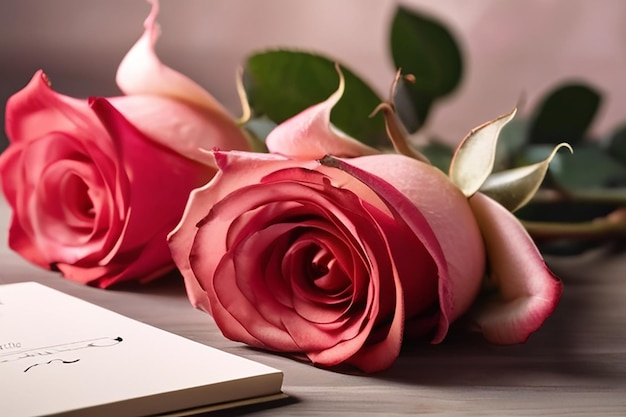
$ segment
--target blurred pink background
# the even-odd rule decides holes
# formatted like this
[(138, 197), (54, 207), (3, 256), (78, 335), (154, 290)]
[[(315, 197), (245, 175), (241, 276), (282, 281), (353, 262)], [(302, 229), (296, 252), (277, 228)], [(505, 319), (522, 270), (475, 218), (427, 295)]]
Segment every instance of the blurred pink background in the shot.
[[(486, 0), (402, 0), (402, 4), (428, 13), (442, 20), (455, 34), (464, 52), (466, 66), (465, 77), (460, 88), (435, 108), (426, 129), (455, 143), (471, 128), (508, 110), (517, 103), (523, 93), (529, 110), (540, 96), (563, 80), (584, 80), (601, 90), (605, 98), (601, 112), (592, 129), (599, 136), (626, 119), (626, 2), (619, 0), (536, 0), (514, 1)], [(157, 50), (165, 63), (187, 74), (209, 90), (236, 115), (240, 113), (234, 87), (235, 71), (249, 53), (282, 46), (322, 52), (356, 71), (384, 97), (395, 72), (387, 46), (389, 27), (397, 2), (390, 0), (318, 0), (314, 1), (274, 0), (162, 0), (161, 23), (163, 31)], [(150, 5), (140, 0), (85, 1), (81, 0), (3, 0), (0, 5), (0, 103), (3, 114), (6, 99), (26, 84), (37, 69), (45, 69), (57, 91), (80, 97), (118, 94), (113, 80), (117, 64), (142, 32), (142, 24)]]

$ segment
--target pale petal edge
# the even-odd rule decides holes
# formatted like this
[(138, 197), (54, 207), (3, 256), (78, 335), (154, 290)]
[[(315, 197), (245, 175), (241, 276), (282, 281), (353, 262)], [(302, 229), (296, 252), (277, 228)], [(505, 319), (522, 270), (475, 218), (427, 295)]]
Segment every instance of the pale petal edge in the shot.
[(184, 101), (208, 110), (231, 118), (225, 108), (205, 89), (183, 74), (163, 64), (158, 57), (154, 48), (160, 33), (157, 17), (159, 12), (159, 0), (148, 0), (152, 7), (151, 11), (144, 23), (144, 33), (123, 58), (117, 70), (116, 82), (121, 91), (126, 95), (142, 95), (142, 94), (163, 96)]
[(478, 221), (485, 242), (490, 269), (490, 281), (497, 291), (497, 296), (476, 305), (471, 314), (471, 320), (489, 342), (496, 344), (513, 344), (525, 342), (531, 334), (538, 330), (555, 309), (562, 293), (562, 283), (548, 268), (535, 244), (522, 225), (513, 215), (498, 203), (481, 193), (476, 193), (469, 201)]
[(425, 217), (413, 203), (403, 194), (390, 184), (381, 178), (344, 161), (331, 156), (327, 156), (318, 161), (323, 165), (340, 169), (362, 182), (375, 191), (396, 219), (402, 219), (413, 233), (418, 237), (426, 250), (431, 256), (437, 268), (439, 276), (439, 290), (440, 316), (432, 343), (440, 343), (447, 334), (454, 306), (448, 267), (443, 251), (435, 234)]
[(345, 89), (345, 81), (343, 75), (337, 66), (339, 77), (339, 84), (337, 90), (324, 101), (309, 107), (301, 112), (283, 122), (271, 131), (266, 140), (268, 151), (297, 159), (306, 160), (321, 158), (328, 154), (340, 157), (354, 157), (381, 153), (379, 151), (362, 143), (355, 139), (340, 132), (333, 127), (330, 120), (333, 107), (340, 101)]

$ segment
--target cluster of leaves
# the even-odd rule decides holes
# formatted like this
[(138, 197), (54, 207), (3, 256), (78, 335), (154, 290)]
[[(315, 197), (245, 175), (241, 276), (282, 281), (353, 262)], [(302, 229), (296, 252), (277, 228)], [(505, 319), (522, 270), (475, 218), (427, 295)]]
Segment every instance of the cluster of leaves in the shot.
[[(533, 199), (516, 213), (545, 253), (577, 253), (595, 244), (626, 235), (626, 191), (626, 125), (619, 128), (603, 140), (589, 137), (588, 130), (601, 105), (601, 94), (592, 87), (581, 83), (570, 83), (558, 87), (546, 95), (530, 115), (512, 120), (501, 130), (494, 169), (504, 171), (546, 160), (558, 143), (567, 142), (575, 149), (574, 154), (564, 153), (556, 155), (551, 163), (548, 176)], [(251, 55), (246, 61), (242, 78), (251, 113), (245, 127), (262, 140), (273, 127), (308, 107), (324, 100), (337, 89), (338, 77), (335, 66), (338, 61), (345, 78), (345, 93), (332, 112), (331, 120), (336, 127), (371, 146), (382, 148), (390, 146), (383, 115), (371, 113), (383, 100), (354, 72), (336, 59), (313, 53), (288, 49), (276, 49)], [(398, 7), (391, 23), (389, 35), (392, 65), (413, 76), (411, 83), (401, 79), (392, 92), (392, 100), (401, 123), (409, 134), (419, 132), (438, 100), (455, 91), (463, 77), (463, 55), (453, 34), (438, 20), (403, 7)], [(444, 171), (448, 170), (453, 149), (434, 140), (420, 151)]]
[[(272, 125), (283, 121), (310, 106), (324, 100), (337, 89), (338, 77), (334, 64), (339, 63), (345, 79), (345, 92), (332, 113), (331, 120), (336, 127), (369, 145), (383, 147), (389, 145), (383, 118), (379, 115), (370, 117), (373, 110), (383, 101), (373, 89), (350, 69), (343, 65), (339, 60), (314, 53), (287, 49), (279, 49), (257, 53), (247, 58), (244, 69), (243, 83), (253, 115), (248, 127), (262, 137)], [(415, 83), (401, 83), (396, 91), (395, 100), (397, 111), (404, 125), (411, 134), (418, 131), (425, 122), (434, 103), (455, 90), (461, 80), (463, 69), (462, 54), (453, 36), (442, 24), (431, 18), (410, 11), (402, 6), (396, 10), (391, 27), (390, 38), (393, 66), (415, 77)]]
[(529, 204), (516, 213), (525, 223), (527, 229), (545, 252), (564, 254), (577, 253), (603, 242), (620, 242), (626, 235), (626, 125), (617, 128), (604, 138), (593, 138), (588, 131), (601, 105), (602, 95), (591, 86), (581, 83), (569, 83), (559, 86), (547, 94), (527, 118), (514, 120), (503, 129), (500, 140), (499, 164), (504, 168), (524, 165), (543, 159), (558, 142), (566, 141), (575, 149), (573, 154), (557, 154), (551, 164), (549, 174), (539, 192)]

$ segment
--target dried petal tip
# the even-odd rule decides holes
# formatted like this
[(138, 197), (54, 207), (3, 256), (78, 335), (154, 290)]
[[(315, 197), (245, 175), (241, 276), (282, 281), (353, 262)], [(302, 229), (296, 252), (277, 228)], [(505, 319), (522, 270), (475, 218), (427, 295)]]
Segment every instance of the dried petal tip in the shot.
[(492, 198), (512, 212), (516, 211), (528, 203), (536, 193), (544, 179), (550, 163), (560, 148), (564, 147), (573, 152), (572, 147), (566, 143), (561, 143), (555, 147), (550, 155), (544, 160), (534, 164), (503, 171), (493, 174), (488, 178), (480, 189), (480, 191)]
[(501, 129), (514, 118), (517, 111), (515, 107), (512, 111), (480, 126), (471, 130), (469, 134), (463, 139), (457, 148), (450, 163), (449, 176), (452, 182), (462, 191), (465, 196), (470, 197), (479, 190), (483, 184), (492, 172), (494, 166), (496, 149), (498, 139)]
[(251, 108), (249, 102), (248, 97), (246, 93), (243, 81), (243, 68), (240, 66), (238, 69), (236, 79), (236, 86), (237, 94), (239, 98), (242, 109), (242, 115), (237, 121), (237, 125), (241, 126), (247, 123), (251, 119), (252, 115)]
[(321, 164), (321, 165), (336, 168), (340, 168), (340, 165), (338, 159), (332, 156), (327, 154), (322, 158), (317, 161)]
[[(373, 110), (369, 117), (372, 117), (382, 110), (385, 123), (387, 135), (397, 153), (407, 156), (426, 163), (430, 163), (427, 157), (410, 146), (410, 141), (408, 133), (399, 119), (397, 115), (394, 103), (394, 99), (399, 80), (403, 77), (401, 73), (401, 69), (398, 69), (391, 86), (388, 100), (381, 103)], [(409, 74), (404, 76), (405, 79), (414, 83), (415, 77)]]

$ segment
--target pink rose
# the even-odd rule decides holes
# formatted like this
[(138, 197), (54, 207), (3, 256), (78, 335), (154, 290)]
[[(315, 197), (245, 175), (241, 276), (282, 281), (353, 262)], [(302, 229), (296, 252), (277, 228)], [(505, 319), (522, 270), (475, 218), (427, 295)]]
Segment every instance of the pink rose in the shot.
[[(192, 192), (183, 220), (169, 237), (173, 258), (183, 275), (192, 304), (210, 313), (225, 336), (260, 348), (305, 355), (310, 361), (327, 367), (347, 363), (370, 373), (390, 367), (398, 355), (403, 338), (429, 338), (434, 344), (444, 339), (450, 324), (472, 308), (483, 281), (488, 257), (492, 282), (502, 291), (484, 308), (477, 306), (472, 320), (489, 340), (496, 343), (518, 343), (536, 330), (555, 307), (561, 287), (543, 263), (536, 248), (516, 218), (490, 198), (478, 193), (468, 200), (441, 170), (403, 155), (380, 155), (329, 129), (329, 110), (339, 97), (336, 93), (328, 101), (314, 106), (277, 127), (266, 140), (272, 155), (240, 152), (213, 152), (220, 171), (208, 185)], [(324, 158), (324, 149), (349, 159)]]
[(0, 169), (3, 192), (13, 211), (9, 240), (9, 246), (28, 260), (43, 267), (59, 269), (66, 278), (101, 287), (128, 280), (148, 281), (174, 267), (166, 240), (167, 234), (179, 221), (190, 191), (208, 181), (218, 169), (201, 149), (248, 149), (247, 140), (231, 117), (206, 91), (189, 79), (160, 63), (153, 50), (158, 31), (155, 21), (158, 8), (156, 1), (145, 25), (145, 33), (124, 59), (118, 71), (118, 83), (126, 96), (81, 100), (58, 94), (51, 89), (47, 77), (39, 70), (28, 85), (9, 99), (6, 110), (6, 131), (11, 144), (0, 157)]
[[(255, 346), (278, 351), (304, 353), (312, 362), (326, 366), (347, 363), (366, 371), (376, 371), (389, 367), (398, 356), (404, 333), (412, 337), (427, 337), (435, 341), (443, 339), (451, 322), (467, 309), (478, 291), (484, 267), (484, 251), (479, 230), (466, 199), (440, 172), (425, 164), (401, 155), (367, 156), (349, 160), (353, 169), (379, 167), (388, 174), (405, 174), (404, 185), (420, 184), (422, 193), (434, 195), (418, 206), (388, 181), (398, 177), (384, 179), (361, 170), (369, 182), (363, 183), (342, 170), (321, 165), (316, 161), (299, 161), (280, 156), (230, 152), (215, 154), (221, 171), (207, 187), (194, 191), (183, 222), (169, 240), (173, 256), (184, 277), (192, 303), (211, 314), (226, 337)], [(446, 230), (444, 219), (455, 218), (456, 230)], [(429, 224), (426, 213), (439, 221)]]

